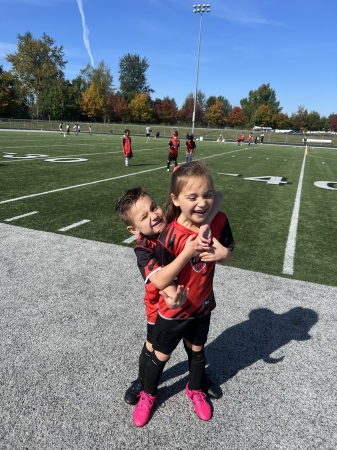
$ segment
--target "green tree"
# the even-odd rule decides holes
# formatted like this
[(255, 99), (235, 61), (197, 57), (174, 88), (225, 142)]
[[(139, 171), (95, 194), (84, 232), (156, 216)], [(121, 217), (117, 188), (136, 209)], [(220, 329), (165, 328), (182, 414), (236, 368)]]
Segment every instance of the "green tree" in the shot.
[(17, 34), (18, 44), (17, 52), (6, 55), (6, 60), (12, 64), (12, 72), (18, 79), (22, 85), (24, 91), (29, 98), (36, 102), (46, 81), (56, 80), (64, 78), (63, 70), (65, 66), (63, 47), (57, 47), (54, 40), (44, 33), (41, 39), (34, 39), (31, 33), (28, 32), (23, 35)]
[(307, 116), (307, 126), (309, 131), (317, 131), (321, 130), (321, 124), (322, 126), (321, 118), (319, 113), (315, 111), (311, 111)]
[(240, 102), (241, 107), (244, 113), (246, 120), (247, 126), (260, 125), (256, 119), (256, 113), (259, 106), (265, 105), (269, 107), (272, 116), (277, 113), (281, 112), (280, 102), (277, 101), (275, 91), (271, 88), (269, 83), (260, 86), (257, 90), (250, 90), (248, 98), (243, 98)]
[(228, 120), (228, 122), (229, 124), (234, 127), (242, 127), (245, 123), (245, 116), (242, 108), (241, 108), (237, 106), (236, 107), (235, 106), (229, 115)]
[(129, 104), (129, 110), (133, 121), (141, 123), (146, 123), (151, 122), (152, 117), (153, 113), (148, 94), (142, 93), (137, 93), (134, 97)]
[(178, 108), (176, 103), (174, 99), (170, 99), (168, 96), (163, 99), (156, 99), (154, 103), (154, 111), (159, 122), (171, 125), (177, 124), (178, 114)]
[(154, 92), (149, 85), (147, 79), (146, 72), (149, 67), (149, 64), (147, 58), (142, 58), (137, 54), (132, 54), (128, 53), (119, 59), (119, 73), (120, 91), (127, 100), (128, 104), (138, 93), (150, 94)]
[(26, 101), (21, 89), (21, 86), (16, 77), (9, 71), (3, 71), (3, 67), (0, 65), (0, 117), (27, 118), (29, 117), (29, 112)]
[(303, 132), (307, 130), (308, 126), (308, 120), (307, 122), (308, 115), (308, 111), (303, 107), (305, 106), (299, 106), (297, 112), (292, 114), (290, 118), (290, 122), (291, 126), (292, 129), (301, 131)]
[(259, 105), (255, 113), (255, 123), (256, 123), (263, 127), (268, 127), (272, 126), (272, 119), (273, 115), (271, 109), (265, 104)]

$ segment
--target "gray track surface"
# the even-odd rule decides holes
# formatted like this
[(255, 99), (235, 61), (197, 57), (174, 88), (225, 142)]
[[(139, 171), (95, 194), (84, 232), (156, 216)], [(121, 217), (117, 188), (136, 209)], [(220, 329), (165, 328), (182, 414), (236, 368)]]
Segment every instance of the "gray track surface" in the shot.
[(221, 399), (212, 401), (214, 417), (208, 422), (199, 421), (184, 391), (187, 378), (186, 356), (180, 344), (164, 372), (153, 416), (144, 428), (134, 427), (132, 420), (133, 408), (123, 402), (124, 391), (136, 376), (138, 356), (144, 339), (146, 327), (143, 304), (143, 286), (132, 249), (0, 224), (1, 245), (0, 270), (1, 283), (0, 350), (0, 449), (7, 449), (243, 449), (337, 449), (337, 402), (336, 398), (337, 360), (336, 330), (337, 316), (337, 288), (307, 283), (221, 266), (216, 268), (215, 291), (218, 305), (213, 314), (209, 338), (206, 349), (210, 373), (221, 385), (224, 394)]

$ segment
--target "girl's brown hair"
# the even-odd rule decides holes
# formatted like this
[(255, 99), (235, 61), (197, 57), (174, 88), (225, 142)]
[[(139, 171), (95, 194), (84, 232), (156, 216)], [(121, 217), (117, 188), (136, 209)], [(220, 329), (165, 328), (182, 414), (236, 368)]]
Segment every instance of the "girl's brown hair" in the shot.
[(194, 161), (182, 165), (173, 172), (171, 180), (170, 190), (168, 198), (166, 202), (166, 212), (165, 217), (168, 224), (178, 217), (181, 212), (180, 207), (175, 206), (172, 200), (171, 195), (172, 194), (177, 198), (182, 190), (184, 185), (192, 178), (200, 177), (209, 180), (213, 190), (213, 181), (209, 170), (202, 162), (198, 161)]

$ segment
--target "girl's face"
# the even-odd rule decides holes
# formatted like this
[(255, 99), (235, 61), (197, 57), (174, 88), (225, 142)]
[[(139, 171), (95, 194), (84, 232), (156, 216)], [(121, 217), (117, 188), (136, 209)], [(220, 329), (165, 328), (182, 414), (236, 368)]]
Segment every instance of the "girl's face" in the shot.
[(189, 222), (194, 225), (199, 225), (204, 222), (212, 208), (214, 201), (214, 193), (211, 181), (205, 177), (191, 177), (182, 189), (178, 196), (176, 197), (172, 194), (170, 195), (175, 206), (180, 207), (181, 213), (179, 220), (180, 223)]

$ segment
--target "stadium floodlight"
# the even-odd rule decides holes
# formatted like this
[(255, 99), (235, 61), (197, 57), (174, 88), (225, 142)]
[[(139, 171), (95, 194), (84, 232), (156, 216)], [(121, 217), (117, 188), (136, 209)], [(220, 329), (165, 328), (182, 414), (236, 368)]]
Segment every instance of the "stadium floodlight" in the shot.
[(199, 30), (198, 49), (197, 62), (196, 77), (196, 84), (195, 89), (194, 104), (192, 120), (192, 132), (194, 135), (195, 123), (196, 107), (197, 101), (198, 79), (199, 70), (200, 52), (200, 48), (202, 29), (202, 17), (203, 13), (209, 13), (210, 11), (210, 4), (196, 4), (198, 5), (193, 5), (193, 12), (195, 13), (199, 13), (200, 15), (200, 25)]

